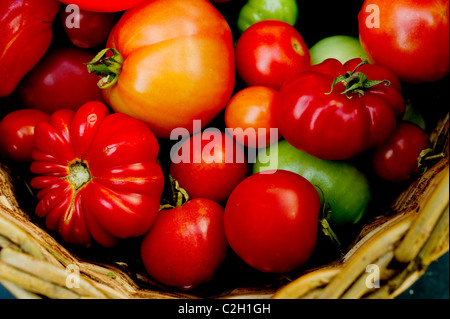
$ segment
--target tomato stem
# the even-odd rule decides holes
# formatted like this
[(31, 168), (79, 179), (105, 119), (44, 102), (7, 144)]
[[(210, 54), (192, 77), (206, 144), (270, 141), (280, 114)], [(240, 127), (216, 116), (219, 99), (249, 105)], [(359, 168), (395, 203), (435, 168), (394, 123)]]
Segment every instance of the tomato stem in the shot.
[(67, 177), (67, 180), (71, 183), (69, 184), (73, 185), (76, 191), (78, 190), (86, 184), (92, 179), (88, 166), (84, 161), (78, 159), (74, 161), (69, 165), (69, 173)]
[[(98, 85), (101, 89), (106, 89), (111, 87), (117, 83), (122, 67), (124, 61), (122, 56), (117, 49), (106, 48), (99, 52), (90, 62), (86, 63), (87, 68), (89, 73), (93, 73), (97, 74), (100, 78)], [(107, 52), (111, 51), (113, 55), (111, 56), (107, 56)]]
[(340, 94), (345, 94), (347, 98), (351, 99), (353, 97), (348, 95), (348, 93), (357, 93), (361, 96), (364, 95), (364, 92), (372, 87), (382, 83), (387, 83), (384, 85), (389, 86), (390, 82), (387, 80), (383, 80), (377, 81), (368, 79), (364, 73), (357, 71), (359, 67), (369, 62), (364, 59), (352, 72), (348, 71), (346, 74), (336, 77), (333, 82), (331, 87), (331, 91), (325, 94), (330, 95), (333, 91), (335, 86), (339, 83), (343, 83), (346, 89)]
[(337, 251), (340, 256), (343, 256), (342, 249), (342, 245), (338, 238), (336, 234), (332, 229), (328, 221), (329, 215), (333, 212), (326, 208), (326, 204), (325, 195), (324, 191), (317, 185), (314, 186), (320, 191), (322, 202), (322, 211), (321, 209), (322, 216), (319, 220), (320, 228), (323, 234), (330, 239)]
[(164, 209), (169, 209), (182, 206), (185, 203), (189, 200), (189, 196), (185, 189), (181, 188), (178, 181), (170, 175), (169, 174), (170, 184), (171, 182), (172, 193), (173, 197), (172, 198), (173, 203), (163, 204), (165, 205), (160, 205), (160, 211)]

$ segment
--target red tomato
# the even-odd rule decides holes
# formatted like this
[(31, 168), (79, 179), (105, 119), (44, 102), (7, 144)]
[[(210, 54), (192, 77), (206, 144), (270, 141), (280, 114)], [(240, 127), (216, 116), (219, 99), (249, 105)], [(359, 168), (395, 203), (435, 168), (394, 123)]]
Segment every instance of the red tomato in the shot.
[(60, 8), (60, 3), (56, 0), (1, 0), (0, 5), (0, 66), (2, 74), (0, 78), (0, 97), (4, 97), (10, 95), (14, 90), (20, 81), (39, 61), (44, 55), (53, 40), (52, 23)]
[[(171, 131), (179, 127), (191, 129), (193, 125), (193, 120), (201, 120), (203, 128), (224, 109), (233, 92), (235, 80), (234, 53), (232, 33), (228, 23), (216, 8), (207, 0), (154, 0), (126, 12), (112, 30), (106, 47), (115, 49), (115, 63), (107, 57), (90, 66), (92, 72), (99, 71), (105, 88), (104, 95), (110, 106), (117, 112), (122, 112), (145, 121), (158, 137), (169, 138)], [(104, 74), (104, 62), (112, 70)]]
[(264, 20), (256, 23), (244, 31), (238, 40), (236, 46), (236, 68), (239, 74), (245, 83), (250, 86), (267, 86), (278, 90), (285, 81), (297, 75), (310, 65), (310, 53), (302, 37), (294, 27), (285, 22), (276, 20)]
[(114, 12), (123, 11), (137, 6), (145, 2), (148, 2), (148, 0), (59, 0), (59, 1), (68, 5), (72, 4), (73, 5), (77, 5), (80, 9), (88, 11), (101, 12)]
[(217, 131), (206, 130), (194, 135), (181, 143), (179, 146), (175, 145), (171, 155), (170, 173), (188, 193), (190, 198), (206, 198), (218, 202), (222, 202), (226, 200), (231, 192), (247, 175), (247, 162), (244, 150), (241, 146), (236, 143), (230, 135)]
[(390, 69), (402, 80), (408, 82), (420, 82), (435, 81), (449, 74), (449, 0), (426, 1), (422, 0), (399, 0), (393, 1), (365, 0), (359, 15), (359, 29), (361, 44), (371, 61)]
[(83, 48), (91, 48), (106, 44), (109, 33), (116, 22), (116, 17), (114, 13), (106, 12), (96, 12), (81, 10), (76, 11), (69, 7), (65, 7), (65, 10), (61, 12), (61, 16), (60, 16), (63, 28), (69, 39), (75, 46)]
[(279, 105), (279, 101), (278, 92), (272, 88), (260, 86), (251, 86), (243, 89), (235, 94), (230, 100), (225, 111), (225, 124), (231, 135), (233, 135), (237, 142), (244, 146), (255, 147), (266, 147), (278, 141), (279, 137), (277, 129), (275, 112)]
[(32, 71), (31, 70), (19, 85), (16, 91), (18, 97), (26, 107), (41, 110), (50, 114), (59, 109), (67, 109), (76, 110), (82, 105), (90, 101), (104, 101), (101, 90), (97, 85), (98, 78), (94, 75), (89, 73), (84, 63), (88, 62), (95, 56), (91, 52), (78, 48), (68, 48), (56, 49), (48, 52)]
[(374, 150), (373, 157), (373, 168), (376, 174), (387, 181), (396, 182), (400, 183), (409, 181), (415, 175), (419, 172), (419, 163), (422, 151), (429, 149), (431, 145), (428, 135), (418, 126), (408, 121), (401, 121), (393, 133), (384, 144)]
[[(383, 142), (395, 129), (397, 121), (403, 114), (405, 110), (405, 103), (400, 91), (400, 82), (392, 72), (376, 65), (366, 64), (357, 67), (361, 60), (357, 59), (350, 60), (343, 65), (336, 59), (328, 59), (318, 65), (313, 66), (307, 71), (281, 88), (280, 92), (281, 106), (278, 110), (277, 117), (278, 126), (281, 134), (291, 145), (316, 157), (327, 160), (341, 160), (350, 158)], [(340, 80), (332, 87), (337, 76)], [(389, 80), (389, 85), (385, 82), (372, 82)], [(347, 93), (343, 94), (347, 88), (351, 88)]]
[(320, 199), (317, 191), (313, 185), (300, 175), (283, 170), (253, 174), (237, 186), (228, 199), (225, 209), (224, 221), (226, 237), (231, 247), (239, 257), (252, 267), (264, 272), (283, 273), (291, 271), (303, 265), (311, 256), (316, 246), (318, 219), (320, 207)]
[(144, 238), (141, 247), (141, 257), (145, 267), (151, 277), (166, 285), (182, 289), (191, 289), (210, 280), (224, 260), (228, 250), (228, 244), (224, 233), (223, 216), (223, 208), (215, 202), (205, 199), (193, 199), (178, 207), (161, 211), (154, 224)]
[(48, 114), (38, 110), (30, 109), (22, 109), (20, 110), (13, 111), (4, 117), (0, 122), (0, 152), (6, 157), (18, 162), (31, 162), (32, 158), (32, 152), (34, 145), (34, 131), (36, 124), (42, 121), (48, 121), (50, 117)]
[(31, 170), (37, 176), (31, 180), (31, 186), (40, 191), (36, 194), (39, 201), (35, 213), (40, 217), (46, 217), (46, 225), (51, 230), (57, 231), (65, 242), (81, 245), (90, 245), (93, 240), (104, 246), (114, 246), (119, 239), (140, 236), (147, 232), (158, 214), (164, 181), (162, 171), (157, 161), (159, 146), (156, 138), (143, 122), (120, 113), (109, 115), (106, 106), (99, 102), (88, 102), (76, 112), (69, 110), (59, 110), (52, 114), (49, 122), (40, 122), (35, 128), (35, 145)]

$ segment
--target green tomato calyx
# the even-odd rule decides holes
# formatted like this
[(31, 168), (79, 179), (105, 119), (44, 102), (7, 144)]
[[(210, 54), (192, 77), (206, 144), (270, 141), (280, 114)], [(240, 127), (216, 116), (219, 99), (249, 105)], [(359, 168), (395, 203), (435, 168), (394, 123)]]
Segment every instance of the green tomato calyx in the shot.
[[(89, 73), (93, 73), (97, 74), (100, 78), (98, 85), (101, 89), (106, 89), (111, 87), (115, 85), (118, 80), (122, 67), (124, 60), (122, 56), (118, 50), (114, 49), (106, 48), (99, 52), (90, 62), (86, 63), (87, 68)], [(107, 55), (108, 51), (112, 51), (112, 55)]]
[(352, 72), (348, 71), (346, 74), (336, 77), (333, 82), (331, 87), (331, 91), (325, 94), (329, 95), (332, 93), (336, 84), (340, 83), (344, 84), (345, 90), (340, 94), (345, 94), (347, 98), (351, 99), (352, 97), (347, 93), (357, 93), (360, 97), (363, 96), (365, 91), (373, 87), (382, 83), (385, 83), (386, 87), (390, 85), (390, 81), (386, 80), (375, 81), (368, 79), (364, 73), (357, 71), (359, 67), (369, 62), (363, 59), (362, 61)]

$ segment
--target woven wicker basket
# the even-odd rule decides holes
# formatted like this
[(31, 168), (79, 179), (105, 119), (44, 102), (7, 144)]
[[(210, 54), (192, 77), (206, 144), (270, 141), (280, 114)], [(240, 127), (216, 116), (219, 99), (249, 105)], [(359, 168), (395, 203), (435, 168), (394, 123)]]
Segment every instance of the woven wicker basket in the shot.
[[(448, 146), (448, 114), (438, 124), (432, 135), (432, 140), (437, 149), (442, 150), (445, 155), (396, 198), (391, 207), (365, 226), (343, 258), (319, 267), (303, 270), (296, 278), (277, 282), (277, 284), (248, 287), (235, 287), (214, 295), (220, 298), (393, 298), (406, 289), (426, 271), (426, 267), (449, 249), (449, 169)], [(80, 257), (76, 249), (65, 247), (53, 237), (29, 214), (23, 209), (17, 197), (13, 175), (6, 167), (0, 165), (0, 282), (18, 298), (199, 298), (199, 295), (168, 290), (154, 282), (139, 268), (134, 268), (126, 261), (105, 262), (100, 260), (89, 261)], [(371, 281), (375, 273), (368, 266), (375, 266), (380, 281)]]

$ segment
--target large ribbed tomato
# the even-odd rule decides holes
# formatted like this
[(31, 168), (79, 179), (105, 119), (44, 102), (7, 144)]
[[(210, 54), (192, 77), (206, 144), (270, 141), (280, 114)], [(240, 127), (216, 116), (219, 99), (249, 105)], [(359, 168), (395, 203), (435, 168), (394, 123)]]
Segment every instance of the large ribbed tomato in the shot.
[[(182, 127), (192, 131), (194, 119), (201, 120), (203, 126), (209, 123), (226, 105), (233, 91), (235, 78), (233, 41), (230, 27), (224, 18), (208, 0), (154, 0), (126, 12), (112, 30), (107, 44), (108, 48), (114, 49), (115, 57), (106, 61), (107, 71), (100, 61), (89, 64), (91, 71), (99, 74), (106, 85), (104, 93), (106, 99), (115, 111), (125, 113), (145, 121), (157, 136), (168, 138), (173, 128)], [(103, 58), (108, 59), (107, 53)]]
[(158, 213), (164, 181), (162, 171), (156, 160), (160, 148), (154, 135), (143, 122), (121, 113), (109, 115), (106, 106), (99, 102), (88, 102), (76, 112), (67, 109), (55, 111), (48, 122), (40, 122), (35, 129), (35, 147), (32, 155), (34, 160), (31, 165), (31, 171), (39, 175), (31, 180), (31, 186), (39, 190), (36, 197), (40, 200), (36, 209), (36, 214), (41, 217), (46, 217), (46, 225), (50, 229), (58, 232), (64, 241), (75, 244), (88, 245), (94, 240), (104, 246), (114, 246), (119, 238), (127, 238), (143, 235), (152, 225)]

